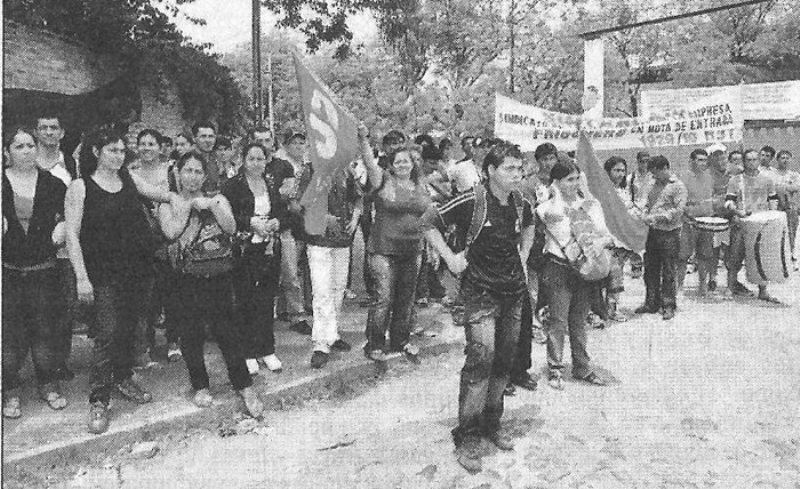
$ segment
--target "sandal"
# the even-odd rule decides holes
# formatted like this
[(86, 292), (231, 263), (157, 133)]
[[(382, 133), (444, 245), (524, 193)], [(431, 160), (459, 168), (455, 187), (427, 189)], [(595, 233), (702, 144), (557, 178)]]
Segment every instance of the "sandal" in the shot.
[(780, 300), (773, 296), (766, 294), (759, 294), (758, 299), (772, 304), (782, 304)]
[(20, 418), (22, 414), (20, 404), (20, 398), (16, 396), (3, 398), (2, 413), (3, 417), (11, 419), (15, 419)]
[(61, 394), (57, 389), (51, 386), (47, 386), (47, 388), (40, 391), (40, 395), (42, 399), (46, 402), (51, 409), (56, 410), (60, 410), (64, 409), (67, 405), (67, 401)]

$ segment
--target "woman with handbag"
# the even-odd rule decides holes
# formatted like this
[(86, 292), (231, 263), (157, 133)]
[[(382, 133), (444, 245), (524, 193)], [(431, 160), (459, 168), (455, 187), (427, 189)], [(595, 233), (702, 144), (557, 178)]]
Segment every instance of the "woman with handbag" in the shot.
[(180, 336), (183, 356), (195, 394), (192, 401), (199, 407), (210, 407), (214, 401), (209, 391), (209, 378), (204, 361), (205, 323), (209, 321), (227, 367), (230, 382), (245, 403), (247, 409), (252, 416), (257, 417), (263, 413), (263, 406), (253, 388), (244, 358), (240, 352), (241, 330), (233, 315), (233, 291), (232, 272), (234, 265), (232, 237), (237, 228), (229, 202), (222, 194), (207, 197), (201, 188), (206, 178), (204, 156), (197, 152), (191, 151), (181, 156), (176, 165), (181, 191), (176, 203), (162, 205), (158, 214), (164, 236), (172, 242), (169, 247), (170, 260), (176, 272), (175, 299), (177, 303), (174, 319)]
[(279, 372), (282, 368), (281, 362), (275, 354), (274, 320), (275, 299), (278, 289), (281, 262), (279, 233), (285, 216), (285, 206), (280, 205), (278, 189), (268, 181), (265, 172), (268, 159), (271, 153), (258, 143), (249, 143), (242, 149), (243, 163), (238, 174), (224, 183), (221, 191), (231, 204), (238, 231), (239, 250), (234, 273), (234, 288), (237, 305), (236, 315), (241, 318), (243, 331), (242, 346), (248, 370), (252, 376), (259, 371), (259, 362), (263, 362), (270, 371)]
[(548, 298), (550, 319), (547, 324), (547, 353), (549, 372), (549, 385), (556, 390), (563, 390), (563, 362), (564, 336), (569, 333), (572, 356), (572, 377), (596, 385), (605, 385), (605, 381), (598, 377), (591, 369), (587, 352), (586, 318), (591, 306), (591, 294), (596, 282), (608, 276), (612, 259), (608, 248), (614, 247), (614, 242), (606, 227), (602, 208), (597, 201), (584, 198), (580, 191), (580, 171), (574, 162), (558, 161), (550, 171), (551, 197), (536, 209), (545, 227), (546, 239), (544, 247), (545, 261), (542, 272), (544, 282), (548, 284)]

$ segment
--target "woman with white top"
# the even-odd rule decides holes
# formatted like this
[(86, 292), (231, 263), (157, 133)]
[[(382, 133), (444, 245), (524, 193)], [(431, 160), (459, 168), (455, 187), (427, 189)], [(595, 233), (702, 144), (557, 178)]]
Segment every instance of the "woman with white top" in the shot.
[(608, 248), (613, 247), (614, 242), (606, 227), (602, 209), (599, 202), (585, 198), (580, 191), (580, 170), (573, 161), (558, 161), (550, 171), (551, 197), (537, 207), (537, 213), (546, 227), (546, 239), (544, 248), (545, 260), (542, 272), (544, 282), (548, 284), (549, 319), (548, 323), (547, 353), (549, 372), (549, 385), (556, 390), (563, 390), (563, 351), (565, 333), (569, 333), (572, 356), (572, 377), (596, 385), (605, 385), (604, 381), (594, 374), (590, 366), (587, 351), (586, 319), (589, 312), (593, 283), (585, 280), (572, 268), (565, 250), (577, 248), (573, 244), (589, 241)]
[(281, 362), (275, 354), (274, 319), (275, 298), (278, 290), (278, 281), (280, 274), (280, 240), (279, 235), (285, 215), (285, 206), (281, 206), (277, 188), (266, 179), (265, 170), (270, 152), (258, 143), (249, 143), (242, 149), (243, 163), (238, 175), (223, 183), (222, 193), (230, 202), (239, 232), (241, 249), (234, 272), (234, 284), (238, 313), (241, 317), (243, 332), (243, 352), (250, 375), (259, 371), (259, 362), (263, 362), (269, 370), (276, 372), (283, 370)]

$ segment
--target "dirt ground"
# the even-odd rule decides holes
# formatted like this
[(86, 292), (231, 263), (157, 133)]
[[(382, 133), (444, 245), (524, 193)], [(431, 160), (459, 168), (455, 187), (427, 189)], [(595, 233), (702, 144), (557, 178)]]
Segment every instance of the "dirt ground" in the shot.
[[(103, 467), (75, 467), (75, 475), (61, 487), (182, 488), (378, 488), (631, 488), (800, 488), (800, 278), (796, 272), (790, 283), (772, 288), (786, 307), (769, 307), (752, 300), (733, 301), (720, 294), (699, 302), (690, 288), (679, 300), (678, 317), (667, 323), (657, 315), (642, 316), (590, 333), (589, 352), (597, 372), (612, 382), (605, 388), (567, 382), (564, 392), (552, 391), (543, 380), (535, 393), (522, 391), (507, 400), (505, 422), (518, 437), (515, 451), (501, 453), (487, 445), (483, 473), (469, 475), (456, 464), (449, 432), (456, 422), (458, 379), (464, 356), (457, 347), (451, 353), (423, 359), (421, 366), (400, 365), (376, 382), (345, 398), (312, 401), (297, 409), (271, 412), (263, 424), (252, 424), (241, 429), (199, 431), (161, 444), (153, 458), (110, 455)], [(642, 296), (641, 283), (629, 281), (623, 305), (631, 310)], [(544, 347), (533, 348), (535, 370), (545, 366)]]

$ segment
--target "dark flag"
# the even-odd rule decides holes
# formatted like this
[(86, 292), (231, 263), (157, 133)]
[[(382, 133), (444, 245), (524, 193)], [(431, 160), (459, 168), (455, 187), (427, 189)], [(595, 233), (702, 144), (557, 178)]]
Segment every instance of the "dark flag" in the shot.
[(357, 119), (335, 102), (335, 98), (328, 88), (303, 64), (297, 53), (293, 53), (310, 152), (310, 157), (314, 171), (312, 179), (301, 199), (301, 203), (305, 211), (305, 228), (308, 233), (314, 235), (324, 234), (326, 227), (327, 197), (335, 171), (358, 158)]

